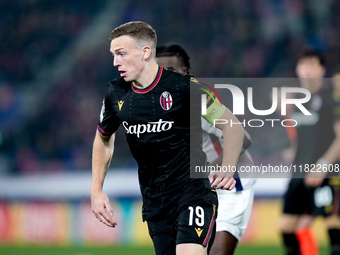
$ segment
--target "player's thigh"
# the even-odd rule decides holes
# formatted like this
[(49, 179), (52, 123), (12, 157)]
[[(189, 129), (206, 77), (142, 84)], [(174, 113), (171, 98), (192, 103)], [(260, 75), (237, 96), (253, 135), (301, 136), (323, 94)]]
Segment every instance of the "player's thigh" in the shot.
[(307, 214), (305, 213), (312, 214), (313, 210), (313, 198), (312, 193), (304, 184), (303, 179), (291, 179), (287, 190), (285, 193), (284, 198), (283, 213), (279, 220), (279, 230), (284, 233), (294, 233), (297, 229), (299, 225), (302, 216)]
[(238, 239), (233, 235), (226, 231), (218, 231), (220, 232), (216, 232), (216, 235), (212, 246), (209, 254), (212, 255), (233, 255), (236, 248), (238, 243)]
[(171, 216), (166, 216), (166, 215), (160, 219), (155, 219), (147, 221), (149, 233), (154, 245), (155, 253), (158, 255), (162, 254), (163, 255), (175, 255), (176, 253), (176, 234), (174, 230), (173, 221)]
[[(202, 197), (201, 199), (186, 203), (186, 204), (181, 206), (176, 218), (176, 226), (177, 234), (176, 243), (177, 245), (184, 244), (195, 244), (199, 245), (203, 247), (207, 247), (214, 238), (215, 230), (215, 222), (217, 210), (217, 198), (216, 193), (212, 193)], [(178, 247), (184, 247), (181, 249), (187, 249), (192, 247), (187, 245)], [(196, 247), (195, 245), (192, 246)]]
[(283, 212), (285, 214), (299, 215), (308, 214), (313, 214), (314, 212), (314, 205), (313, 190), (305, 186), (303, 179), (298, 179), (296, 178), (291, 180), (288, 187), (284, 195)]
[(300, 215), (286, 214), (282, 214), (279, 220), (279, 230), (284, 233), (294, 233), (297, 229), (299, 221), (301, 217)]
[(250, 216), (254, 197), (254, 193), (253, 188), (233, 193), (223, 190), (218, 190), (218, 196), (219, 204), (217, 222), (216, 220), (217, 228), (217, 232), (222, 231), (226, 231), (230, 233), (234, 236), (239, 240), (241, 237), (248, 223)]
[(311, 226), (315, 218), (315, 216), (313, 215), (302, 215), (299, 220), (297, 225), (297, 229), (303, 229), (307, 228)]
[(188, 254), (197, 255), (206, 255), (207, 253), (207, 247), (203, 247), (203, 246), (199, 244), (185, 243), (183, 244), (178, 244), (176, 247), (176, 255), (190, 255)]
[(338, 215), (332, 215), (325, 218), (325, 224), (327, 229), (340, 229), (340, 216)]

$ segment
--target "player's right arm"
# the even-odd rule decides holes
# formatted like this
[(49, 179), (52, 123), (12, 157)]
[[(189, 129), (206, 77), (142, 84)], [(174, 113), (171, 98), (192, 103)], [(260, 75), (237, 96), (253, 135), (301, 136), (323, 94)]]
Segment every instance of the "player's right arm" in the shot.
[(108, 196), (103, 192), (103, 188), (104, 180), (110, 164), (114, 149), (114, 144), (115, 134), (108, 136), (104, 136), (97, 130), (93, 144), (92, 161), (92, 181), (90, 190), (92, 210), (97, 219), (106, 225), (110, 227), (114, 227), (118, 224), (113, 218), (113, 212)]
[[(328, 168), (329, 165), (334, 163), (338, 160), (340, 152), (340, 121), (338, 120), (333, 124), (334, 134), (335, 132), (335, 137), (333, 141), (324, 154), (315, 164), (315, 165), (319, 165), (319, 168), (321, 165), (321, 169)], [(304, 180), (307, 185), (313, 187), (317, 187), (321, 185), (325, 177), (326, 177), (327, 171), (319, 171), (321, 172), (316, 171), (314, 172), (310, 171), (306, 176), (305, 180)]]
[(115, 132), (118, 130), (120, 124), (119, 119), (113, 107), (116, 103), (113, 91), (112, 81), (107, 86), (106, 94), (102, 104), (98, 126), (93, 144), (92, 159), (92, 181), (90, 190), (92, 210), (97, 219), (110, 227), (114, 227), (118, 224), (113, 218), (113, 213), (108, 196), (103, 191), (103, 186), (105, 177), (110, 165), (114, 149)]

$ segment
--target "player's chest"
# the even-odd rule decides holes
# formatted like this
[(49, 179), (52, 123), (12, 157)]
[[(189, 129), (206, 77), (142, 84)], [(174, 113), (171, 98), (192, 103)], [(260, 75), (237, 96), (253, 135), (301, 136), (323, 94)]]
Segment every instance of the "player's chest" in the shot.
[(186, 103), (183, 93), (177, 90), (156, 90), (151, 92), (145, 93), (138, 93), (131, 91), (122, 96), (117, 98), (114, 106), (113, 106), (121, 122), (123, 121), (134, 122), (136, 123), (141, 122), (156, 121), (161, 119), (166, 120), (170, 120), (183, 113), (180, 111), (185, 111), (185, 107)]

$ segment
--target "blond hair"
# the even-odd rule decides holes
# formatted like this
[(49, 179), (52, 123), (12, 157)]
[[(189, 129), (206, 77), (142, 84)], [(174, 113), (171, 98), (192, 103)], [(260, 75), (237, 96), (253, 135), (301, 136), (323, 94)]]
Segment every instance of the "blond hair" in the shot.
[(157, 35), (154, 29), (148, 24), (144, 22), (140, 21), (132, 21), (134, 22), (129, 22), (121, 25), (114, 29), (111, 33), (109, 37), (110, 41), (121, 36), (126, 35), (130, 36), (136, 40), (139, 46), (145, 46), (145, 45), (149, 46), (152, 50), (154, 56), (155, 56), (157, 41)]

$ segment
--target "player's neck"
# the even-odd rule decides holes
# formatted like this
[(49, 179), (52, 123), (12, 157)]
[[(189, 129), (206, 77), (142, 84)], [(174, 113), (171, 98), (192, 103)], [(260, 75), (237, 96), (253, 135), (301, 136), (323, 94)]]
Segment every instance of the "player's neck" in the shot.
[(157, 74), (159, 65), (154, 61), (152, 61), (147, 65), (146, 65), (142, 72), (140, 74), (138, 79), (134, 81), (133, 82), (134, 86), (142, 89), (145, 88), (151, 84), (154, 80)]

